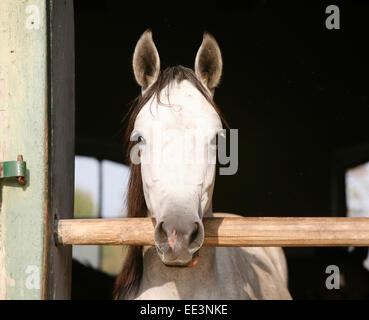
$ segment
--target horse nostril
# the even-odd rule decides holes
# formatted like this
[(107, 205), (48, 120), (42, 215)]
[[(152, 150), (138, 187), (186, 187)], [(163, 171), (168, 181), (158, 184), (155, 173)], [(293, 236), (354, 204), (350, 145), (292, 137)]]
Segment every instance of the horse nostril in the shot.
[(164, 228), (164, 222), (160, 222), (160, 224), (156, 227), (155, 232), (155, 236), (154, 234), (155, 241), (159, 244), (165, 243), (167, 240), (167, 234)]
[(197, 222), (191, 234), (190, 240), (189, 247), (190, 252), (194, 252), (199, 249), (202, 245), (204, 240), (204, 229), (201, 223)]
[(195, 226), (191, 234), (190, 239), (190, 244), (194, 242), (196, 239), (198, 235), (199, 231), (199, 224), (197, 223), (195, 223)]

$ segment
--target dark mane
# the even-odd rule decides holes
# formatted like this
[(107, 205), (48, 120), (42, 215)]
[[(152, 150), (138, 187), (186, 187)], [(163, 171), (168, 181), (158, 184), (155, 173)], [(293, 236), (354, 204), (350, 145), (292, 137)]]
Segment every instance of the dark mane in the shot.
[[(160, 73), (157, 80), (144, 94), (137, 97), (133, 102), (127, 114), (123, 120), (127, 121), (127, 126), (124, 139), (125, 139), (127, 163), (129, 163), (131, 171), (126, 201), (128, 217), (143, 217), (147, 216), (147, 209), (144, 197), (140, 165), (133, 165), (129, 158), (130, 152), (136, 142), (130, 140), (136, 117), (144, 105), (155, 95), (160, 104), (160, 92), (166, 87), (175, 81), (180, 84), (183, 80), (187, 80), (193, 84), (214, 108), (218, 114), (224, 126), (229, 129), (228, 124), (219, 109), (206, 89), (197, 78), (193, 70), (180, 66), (175, 66), (166, 69)], [(143, 267), (142, 246), (130, 246), (126, 255), (124, 264), (120, 273), (116, 279), (114, 291), (114, 299), (133, 297), (137, 292), (143, 272)]]

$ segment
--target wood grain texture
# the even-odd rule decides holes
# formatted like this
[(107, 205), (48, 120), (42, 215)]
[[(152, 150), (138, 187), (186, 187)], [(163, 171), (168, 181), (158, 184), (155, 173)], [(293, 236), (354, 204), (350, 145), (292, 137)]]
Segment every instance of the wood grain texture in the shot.
[[(204, 218), (205, 237), (204, 246), (237, 246), (241, 247), (254, 246), (271, 246), (294, 247), (323, 246), (369, 246), (369, 218), (258, 218), (229, 217), (225, 218)], [(64, 219), (57, 222), (55, 229), (57, 240), (60, 245), (154, 245), (153, 239), (155, 219), (149, 218), (123, 218), (119, 219)]]

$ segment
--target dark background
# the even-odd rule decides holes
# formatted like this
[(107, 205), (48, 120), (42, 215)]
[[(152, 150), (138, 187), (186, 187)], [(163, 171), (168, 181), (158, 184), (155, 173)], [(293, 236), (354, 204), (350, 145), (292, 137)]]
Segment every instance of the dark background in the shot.
[[(131, 63), (134, 47), (142, 32), (151, 27), (163, 68), (179, 64), (192, 67), (205, 30), (213, 34), (221, 48), (224, 65), (222, 82), (215, 94), (215, 101), (220, 106), (232, 128), (239, 128), (239, 169), (235, 176), (217, 176), (214, 198), (214, 210), (236, 213), (247, 216), (342, 216), (346, 213), (344, 174), (347, 168), (369, 161), (369, 92), (368, 88), (369, 62), (368, 38), (369, 32), (369, 5), (362, 1), (271, 1), (263, 0), (247, 1), (247, 5), (230, 6), (228, 1), (215, 1), (201, 8), (193, 4), (171, 7), (149, 7), (141, 2), (136, 6), (125, 7), (124, 1), (103, 0), (89, 1), (75, 0), (76, 108), (76, 154), (123, 162), (124, 156), (122, 141), (124, 127), (121, 122), (132, 100), (141, 92), (134, 79)], [(357, 249), (349, 255), (346, 248), (286, 248), (290, 272), (290, 288), (294, 298), (369, 298), (369, 274), (361, 265), (367, 249)], [(343, 271), (346, 287), (337, 291), (324, 289), (325, 269), (328, 264), (337, 264)], [(329, 30), (325, 28), (326, 8), (330, 3), (340, 7), (340, 30)]]

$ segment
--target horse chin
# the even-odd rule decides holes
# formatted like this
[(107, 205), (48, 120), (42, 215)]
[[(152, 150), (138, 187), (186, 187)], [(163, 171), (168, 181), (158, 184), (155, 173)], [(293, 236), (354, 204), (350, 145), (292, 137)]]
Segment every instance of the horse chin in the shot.
[(199, 260), (199, 250), (192, 255), (192, 256), (191, 260), (187, 261), (173, 260), (172, 261), (168, 260), (164, 257), (164, 255), (159, 253), (159, 255), (163, 264), (166, 266), (171, 267), (180, 267), (184, 268), (189, 267), (193, 267), (197, 265)]

